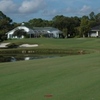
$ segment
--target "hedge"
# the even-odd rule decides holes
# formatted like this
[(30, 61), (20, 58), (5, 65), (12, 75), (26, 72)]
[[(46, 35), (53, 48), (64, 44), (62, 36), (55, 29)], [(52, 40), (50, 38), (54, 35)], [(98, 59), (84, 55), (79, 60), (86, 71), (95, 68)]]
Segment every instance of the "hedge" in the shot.
[(0, 53), (1, 54), (85, 54), (85, 51), (83, 50), (73, 50), (59, 49), (4, 49), (2, 50), (1, 48)]

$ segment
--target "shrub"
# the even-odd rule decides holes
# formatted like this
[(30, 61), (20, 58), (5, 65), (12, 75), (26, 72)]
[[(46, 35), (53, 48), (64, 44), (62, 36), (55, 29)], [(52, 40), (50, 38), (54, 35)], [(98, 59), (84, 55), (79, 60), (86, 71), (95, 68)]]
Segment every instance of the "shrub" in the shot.
[(17, 44), (13, 43), (9, 44), (6, 46), (9, 48), (17, 48), (19, 46)]

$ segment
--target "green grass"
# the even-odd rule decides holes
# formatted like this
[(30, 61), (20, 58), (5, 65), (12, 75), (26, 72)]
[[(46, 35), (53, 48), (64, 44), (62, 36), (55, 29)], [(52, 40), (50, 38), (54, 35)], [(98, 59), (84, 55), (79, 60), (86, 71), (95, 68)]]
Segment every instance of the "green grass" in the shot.
[(96, 49), (97, 48), (98, 49), (99, 48), (100, 50), (99, 45), (100, 47), (99, 41), (100, 43), (100, 38), (76, 38), (72, 39), (74, 38), (70, 39), (60, 39), (46, 38), (33, 38), (29, 39), (25, 39), (13, 40), (6, 41), (4, 42), (17, 43), (19, 44), (20, 43), (24, 44), (22, 43), (37, 44), (40, 46), (37, 48), (60, 48), (64, 49), (73, 48), (74, 49), (79, 48), (90, 49), (94, 49), (92, 48)]
[[(76, 55), (60, 57), (42, 59), (26, 61), (13, 62), (9, 63), (0, 63), (0, 100), (100, 100), (100, 50), (100, 39), (93, 39), (39, 39), (23, 40), (23, 42), (32, 43), (37, 43), (41, 46), (37, 48), (54, 48), (75, 49), (83, 49), (96, 51), (94, 53), (82, 55)], [(13, 42), (18, 42), (18, 40), (14, 40)], [(48, 95), (52, 95), (49, 98)], [(19, 41), (22, 42), (22, 40)]]

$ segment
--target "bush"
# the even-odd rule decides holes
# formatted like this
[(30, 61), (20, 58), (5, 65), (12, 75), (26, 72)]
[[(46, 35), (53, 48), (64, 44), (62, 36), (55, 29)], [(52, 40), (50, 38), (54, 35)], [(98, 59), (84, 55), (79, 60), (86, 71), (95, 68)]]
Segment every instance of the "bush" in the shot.
[(9, 57), (0, 56), (0, 62), (7, 62), (11, 61), (11, 58)]
[(14, 44), (16, 43), (12, 43), (7, 45), (9, 49), (10, 48), (16, 48), (20, 45)]

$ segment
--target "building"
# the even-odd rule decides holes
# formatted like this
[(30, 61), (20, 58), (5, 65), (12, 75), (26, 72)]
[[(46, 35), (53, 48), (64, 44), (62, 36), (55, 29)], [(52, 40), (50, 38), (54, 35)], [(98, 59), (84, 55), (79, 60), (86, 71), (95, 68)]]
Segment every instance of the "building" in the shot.
[[(20, 26), (19, 26), (10, 31), (6, 33), (7, 37), (7, 39), (18, 39), (19, 37), (14, 35), (14, 32), (17, 30), (21, 30), (22, 29), (28, 34), (30, 38), (41, 37), (47, 37), (52, 38), (50, 37), (55, 38), (60, 38), (60, 37), (62, 33), (61, 31), (56, 28), (50, 27), (30, 27), (32, 28), (22, 25)], [(24, 35), (23, 35), (19, 38), (24, 38)]]
[(88, 33), (88, 37), (100, 37), (100, 25), (98, 26), (94, 26), (96, 27), (91, 28), (90, 32)]

